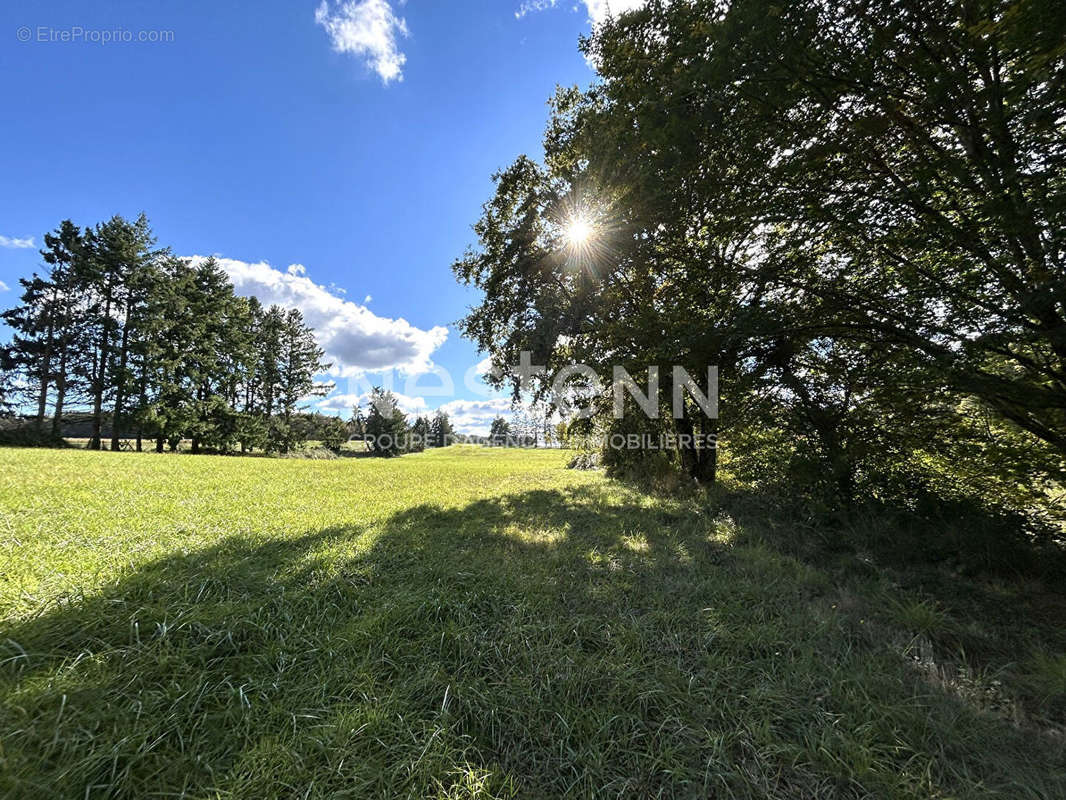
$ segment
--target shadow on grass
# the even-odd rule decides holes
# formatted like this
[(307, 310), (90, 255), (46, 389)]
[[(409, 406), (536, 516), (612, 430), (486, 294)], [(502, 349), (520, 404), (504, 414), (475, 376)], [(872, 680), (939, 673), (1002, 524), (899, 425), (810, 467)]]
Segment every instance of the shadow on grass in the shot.
[(282, 540), (226, 539), (213, 548), (151, 562), (93, 597), (73, 598), (12, 626), (3, 635), (0, 788), (12, 797), (99, 796), (369, 797), (373, 796), (898, 797), (945, 795), (1058, 796), (1066, 788), (1061, 740), (1024, 730), (949, 690), (926, 683), (858, 607), (843, 608), (834, 573), (780, 552), (752, 516), (650, 498), (606, 485), (565, 491), (534, 490), (453, 508), (422, 505), (400, 512), (376, 530), (333, 528)]
[[(872, 599), (898, 618), (901, 605), (925, 605), (929, 612), (920, 632), (935, 645), (940, 659), (958, 662), (961, 654), (968, 662), (994, 671), (1017, 666), (1036, 650), (1049, 649), (1066, 654), (1066, 593), (1066, 539), (1053, 525), (971, 503), (932, 498), (913, 509), (872, 502), (837, 513), (813, 514), (801, 504), (778, 494), (775, 499), (750, 493), (720, 491), (713, 499), (717, 507), (730, 515), (748, 541), (761, 541), (779, 553), (817, 567), (837, 585), (880, 589)], [(1058, 698), (1036, 692), (1020, 698), (1032, 713), (1066, 724), (1066, 656), (1062, 656), (1064, 676)]]

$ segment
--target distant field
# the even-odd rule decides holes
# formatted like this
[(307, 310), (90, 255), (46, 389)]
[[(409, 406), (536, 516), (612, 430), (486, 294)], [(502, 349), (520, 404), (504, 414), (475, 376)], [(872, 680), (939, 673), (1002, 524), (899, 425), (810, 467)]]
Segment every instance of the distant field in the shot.
[[(994, 701), (1000, 674), (978, 672), (955, 680), (935, 672), (923, 643), (943, 629), (970, 643), (987, 619), (920, 600), (885, 604), (899, 590), (870, 567), (843, 574), (834, 564), (801, 563), (721, 508), (703, 501), (655, 499), (591, 473), (565, 470), (566, 453), (457, 447), (396, 459), (295, 460), (0, 449), (0, 795), (13, 798), (92, 797), (776, 797), (1066, 797), (1063, 737)], [(1066, 661), (1053, 653), (1033, 668), (1054, 703)], [(1044, 646), (1045, 628), (1019, 633), (1018, 664)], [(1005, 588), (998, 605), (1006, 614), (1015, 597)]]

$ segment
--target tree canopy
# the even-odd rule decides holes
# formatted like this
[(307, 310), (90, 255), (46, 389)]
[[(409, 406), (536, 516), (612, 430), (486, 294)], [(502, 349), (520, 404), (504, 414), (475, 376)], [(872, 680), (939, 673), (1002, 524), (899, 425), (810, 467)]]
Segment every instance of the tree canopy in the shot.
[[(457, 278), (482, 290), (482, 299), (462, 322), (463, 332), (491, 355), (501, 383), (519, 384), (507, 368), (524, 349), (552, 372), (572, 360), (591, 365), (609, 382), (614, 365), (639, 375), (650, 365), (683, 365), (691, 374), (718, 365), (722, 419), (707, 419), (690, 405), (681, 419), (598, 416), (605, 429), (699, 431), (720, 436), (736, 468), (761, 474), (786, 472), (850, 496), (860, 483), (908, 485), (929, 479), (928, 465), (993, 475), (1003, 488), (1033, 478), (1060, 476), (1066, 451), (1066, 307), (1064, 159), (1066, 155), (1066, 19), (1044, 2), (937, 2), (917, 5), (886, 0), (771, 2), (763, 0), (652, 0), (643, 9), (607, 20), (582, 46), (601, 77), (589, 90), (559, 89), (553, 101), (542, 164), (523, 156), (495, 176), (496, 190), (474, 228), (479, 244), (453, 266)], [(681, 450), (680, 463), (695, 477), (714, 480), (716, 458)], [(616, 468), (663, 454), (614, 453)]]

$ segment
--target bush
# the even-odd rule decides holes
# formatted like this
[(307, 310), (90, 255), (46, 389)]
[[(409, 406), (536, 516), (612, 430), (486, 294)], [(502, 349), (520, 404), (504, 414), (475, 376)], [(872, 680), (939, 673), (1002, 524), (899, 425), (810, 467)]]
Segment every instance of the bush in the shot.
[(590, 470), (597, 469), (601, 466), (599, 454), (589, 451), (583, 451), (576, 454), (567, 465), (567, 469)]
[(640, 441), (658, 442), (661, 436), (667, 436), (675, 432), (671, 424), (672, 420), (647, 418), (642, 412), (629, 408), (623, 418), (611, 420), (603, 433), (604, 437), (601, 461), (609, 476), (643, 482), (656, 482), (681, 469), (678, 451), (643, 446), (632, 448), (619, 445), (633, 435), (647, 438)]
[(293, 450), (280, 455), (281, 458), (305, 459), (314, 460), (334, 460), (338, 458), (338, 454), (334, 450), (323, 447), (308, 447), (308, 448)]
[(42, 447), (65, 448), (70, 446), (62, 436), (53, 435), (49, 432), (38, 431), (31, 427), (21, 426), (0, 431), (0, 446), (25, 447)]
[(341, 419), (334, 417), (323, 424), (320, 434), (323, 447), (330, 451), (339, 452), (344, 444), (348, 439), (348, 430), (346, 425)]

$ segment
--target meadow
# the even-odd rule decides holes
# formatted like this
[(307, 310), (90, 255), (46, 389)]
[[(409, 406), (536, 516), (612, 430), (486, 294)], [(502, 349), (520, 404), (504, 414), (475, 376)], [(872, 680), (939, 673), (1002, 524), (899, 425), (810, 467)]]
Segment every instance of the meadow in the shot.
[(0, 795), (13, 798), (492, 797), (1054, 798), (1066, 796), (1066, 664), (1062, 597), (1034, 579), (968, 574), (959, 565), (902, 571), (870, 541), (850, 547), (840, 529), (818, 529), (783, 506), (737, 493), (658, 495), (607, 479), (600, 472), (566, 470), (566, 453), (453, 447), (402, 458), (315, 460), (0, 449)]

